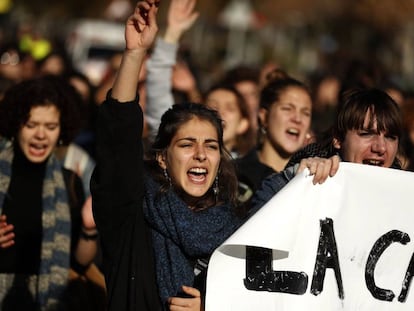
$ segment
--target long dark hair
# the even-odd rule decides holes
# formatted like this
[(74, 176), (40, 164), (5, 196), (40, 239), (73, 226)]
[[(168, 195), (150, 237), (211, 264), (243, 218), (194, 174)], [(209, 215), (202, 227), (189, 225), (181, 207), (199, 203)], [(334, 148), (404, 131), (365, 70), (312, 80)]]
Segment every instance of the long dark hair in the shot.
[(163, 171), (158, 164), (157, 160), (157, 156), (161, 153), (165, 152), (180, 127), (194, 118), (207, 121), (213, 125), (217, 132), (220, 154), (220, 164), (218, 172), (218, 186), (219, 190), (217, 194), (213, 191), (214, 184), (205, 195), (198, 199), (193, 210), (200, 210), (208, 208), (224, 202), (234, 204), (236, 204), (237, 192), (237, 179), (234, 167), (229, 153), (224, 146), (223, 139), (223, 134), (222, 121), (215, 110), (210, 109), (201, 104), (189, 103), (183, 103), (174, 105), (163, 114), (159, 128), (151, 149), (148, 156), (148, 162), (151, 173), (155, 180), (161, 184), (161, 192), (167, 191), (170, 187), (174, 187), (174, 189), (181, 198), (186, 202), (186, 197), (184, 193), (166, 178)]

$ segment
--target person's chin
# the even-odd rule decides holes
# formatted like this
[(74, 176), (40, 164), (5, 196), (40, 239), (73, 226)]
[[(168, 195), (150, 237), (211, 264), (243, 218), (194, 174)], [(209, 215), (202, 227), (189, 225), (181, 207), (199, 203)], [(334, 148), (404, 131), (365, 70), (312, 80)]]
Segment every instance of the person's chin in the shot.
[(45, 153), (40, 155), (36, 155), (29, 153), (25, 153), (26, 158), (31, 162), (34, 163), (41, 163), (45, 161), (49, 156), (51, 152), (45, 152)]

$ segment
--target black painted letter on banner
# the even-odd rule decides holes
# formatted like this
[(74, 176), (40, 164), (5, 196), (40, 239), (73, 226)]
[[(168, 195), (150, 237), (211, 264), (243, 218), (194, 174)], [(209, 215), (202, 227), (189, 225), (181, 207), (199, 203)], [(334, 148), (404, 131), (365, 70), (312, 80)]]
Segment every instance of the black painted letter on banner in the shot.
[[(384, 289), (377, 287), (375, 283), (374, 276), (375, 267), (380, 257), (385, 250), (390, 245), (395, 242), (399, 242), (404, 245), (410, 241), (408, 234), (397, 230), (392, 230), (381, 236), (378, 240), (377, 240), (372, 248), (367, 260), (365, 272), (365, 279), (367, 287), (373, 296), (374, 298), (385, 301), (392, 301), (396, 295), (390, 290)], [(404, 296), (402, 291), (401, 295)]]
[(326, 270), (328, 268), (334, 269), (334, 271), (337, 282), (339, 298), (344, 300), (344, 293), (341, 274), (339, 262), (338, 253), (334, 232), (333, 224), (333, 220), (329, 218), (324, 219), (326, 220), (320, 220), (321, 233), (320, 234), (319, 242), (314, 270), (311, 288), (311, 293), (315, 295), (319, 295), (323, 290), (323, 286)]
[(246, 277), (244, 280), (245, 287), (249, 290), (277, 292), (302, 295), (306, 292), (308, 281), (308, 277), (305, 272), (283, 271), (273, 271), (272, 261), (273, 259), (271, 249), (258, 247), (246, 246)]
[(409, 291), (412, 279), (414, 275), (414, 254), (413, 254), (410, 261), (403, 283), (401, 292), (398, 298), (398, 301), (403, 302), (405, 302)]

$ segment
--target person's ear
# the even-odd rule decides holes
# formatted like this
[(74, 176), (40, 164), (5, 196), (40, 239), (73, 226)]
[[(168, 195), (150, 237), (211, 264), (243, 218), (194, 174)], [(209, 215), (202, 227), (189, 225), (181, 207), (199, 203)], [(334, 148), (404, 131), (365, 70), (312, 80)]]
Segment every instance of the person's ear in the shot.
[(237, 134), (240, 135), (244, 134), (248, 129), (249, 127), (249, 120), (246, 118), (242, 118), (239, 123), (237, 129)]
[(339, 150), (340, 148), (341, 150), (341, 141), (340, 143), (339, 139), (335, 138), (334, 137), (332, 142), (334, 147), (334, 148)]
[(263, 108), (260, 108), (258, 113), (259, 121), (260, 119), (260, 124), (261, 126), (266, 128), (267, 126), (267, 118), (268, 110)]
[(164, 152), (160, 152), (158, 153), (157, 154), (156, 159), (158, 163), (158, 164), (163, 170), (166, 169), (167, 165), (166, 164), (165, 154)]

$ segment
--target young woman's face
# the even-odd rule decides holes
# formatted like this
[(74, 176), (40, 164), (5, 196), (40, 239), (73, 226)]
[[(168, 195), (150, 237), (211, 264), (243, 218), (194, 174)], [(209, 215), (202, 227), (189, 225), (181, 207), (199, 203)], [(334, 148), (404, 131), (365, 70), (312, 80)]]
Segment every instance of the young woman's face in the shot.
[(278, 152), (291, 155), (302, 147), (307, 134), (310, 128), (311, 121), (312, 103), (309, 94), (304, 90), (298, 87), (288, 87), (280, 96), (279, 101), (272, 104), (268, 111), (261, 109), (260, 114), (261, 121), (266, 130), (267, 135), (265, 141), (273, 146)]
[(18, 133), (18, 143), (23, 153), (30, 162), (37, 163), (41, 163), (47, 159), (57, 144), (60, 133), (60, 113), (54, 104), (47, 106), (38, 106), (31, 109), (29, 118), (25, 124), (23, 124)]
[(334, 147), (340, 150), (343, 160), (349, 162), (379, 166), (384, 167), (390, 167), (394, 161), (398, 151), (399, 139), (396, 137), (383, 132), (377, 134), (377, 123), (375, 119), (372, 128), (369, 128), (370, 114), (368, 111), (364, 121), (364, 126), (362, 130), (348, 130), (342, 143), (334, 139)]
[(206, 100), (206, 105), (210, 108), (218, 111), (220, 117), (223, 121), (223, 138), (225, 146), (228, 150), (232, 150), (235, 146), (237, 137), (243, 134), (247, 131), (248, 127), (248, 119), (243, 117), (238, 104), (236, 95), (230, 91), (223, 89), (217, 89), (209, 94)]
[(213, 183), (218, 171), (220, 162), (220, 152), (218, 138), (216, 129), (210, 122), (196, 118), (192, 118), (191, 120), (181, 126), (173, 138), (164, 155), (159, 155), (158, 160), (160, 166), (164, 169), (166, 168), (169, 175), (175, 185), (184, 190), (186, 194), (192, 197), (202, 197), (209, 189)]

